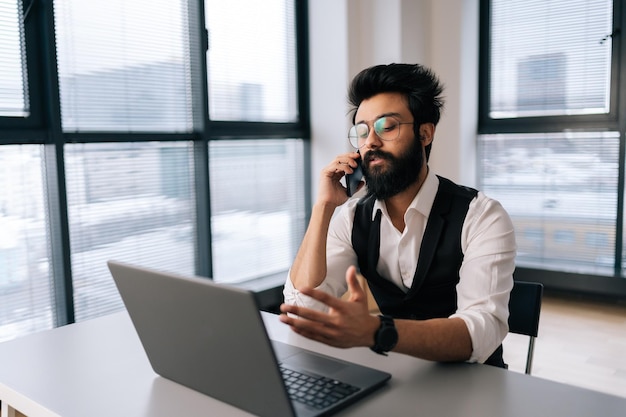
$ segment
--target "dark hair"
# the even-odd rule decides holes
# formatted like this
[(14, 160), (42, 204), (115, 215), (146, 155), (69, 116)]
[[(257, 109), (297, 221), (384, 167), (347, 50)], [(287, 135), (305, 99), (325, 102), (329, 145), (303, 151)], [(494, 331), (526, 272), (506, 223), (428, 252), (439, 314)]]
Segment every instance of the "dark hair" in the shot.
[[(438, 78), (430, 69), (419, 64), (403, 64), (393, 63), (386, 65), (377, 65), (365, 69), (355, 76), (350, 85), (348, 95), (349, 103), (352, 107), (351, 111), (353, 123), (359, 106), (362, 101), (381, 93), (395, 92), (404, 94), (408, 102), (409, 109), (414, 119), (413, 129), (416, 138), (420, 138), (419, 127), (424, 123), (432, 123), (436, 126), (439, 121), (444, 102), (442, 95), (443, 87)], [(430, 154), (431, 143), (426, 148), (426, 157)]]

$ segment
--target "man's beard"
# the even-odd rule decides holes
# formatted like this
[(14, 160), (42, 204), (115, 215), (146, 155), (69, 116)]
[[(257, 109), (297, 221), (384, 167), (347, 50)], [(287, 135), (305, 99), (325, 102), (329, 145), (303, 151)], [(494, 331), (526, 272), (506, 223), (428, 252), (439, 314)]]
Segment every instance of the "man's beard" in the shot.
[[(417, 181), (424, 162), (421, 144), (420, 140), (415, 139), (409, 149), (398, 157), (383, 151), (379, 150), (368, 151), (363, 157), (362, 167), (367, 186), (367, 196), (373, 196), (378, 200), (384, 200), (398, 194), (406, 189)], [(374, 156), (387, 161), (386, 167), (381, 167), (377, 166), (370, 168), (369, 163)]]

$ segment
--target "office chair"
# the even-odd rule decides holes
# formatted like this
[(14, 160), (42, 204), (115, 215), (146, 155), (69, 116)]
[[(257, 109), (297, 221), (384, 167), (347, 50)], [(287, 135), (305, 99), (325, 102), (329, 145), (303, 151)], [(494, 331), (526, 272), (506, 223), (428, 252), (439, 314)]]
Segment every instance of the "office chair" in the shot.
[(530, 375), (532, 365), (534, 350), (534, 343), (538, 333), (540, 315), (543, 291), (543, 285), (539, 283), (534, 282), (514, 281), (514, 285), (510, 295), (509, 306), (509, 332), (530, 336), (525, 373)]

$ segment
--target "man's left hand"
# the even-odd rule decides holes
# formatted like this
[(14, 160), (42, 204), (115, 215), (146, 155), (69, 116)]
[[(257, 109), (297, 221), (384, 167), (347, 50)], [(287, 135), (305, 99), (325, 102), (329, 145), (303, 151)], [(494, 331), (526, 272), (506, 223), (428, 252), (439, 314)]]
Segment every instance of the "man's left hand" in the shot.
[(328, 313), (321, 312), (313, 309), (286, 304), (282, 304), (280, 308), (281, 312), (280, 320), (289, 325), (294, 332), (306, 337), (335, 347), (344, 348), (363, 346), (371, 347), (374, 343), (374, 335), (380, 324), (379, 319), (375, 316), (371, 315), (368, 310), (367, 295), (361, 287), (357, 279), (355, 266), (350, 266), (346, 272), (346, 278), (349, 294), (347, 300), (334, 297), (322, 291), (311, 288), (301, 288), (301, 293), (323, 303), (329, 307)]

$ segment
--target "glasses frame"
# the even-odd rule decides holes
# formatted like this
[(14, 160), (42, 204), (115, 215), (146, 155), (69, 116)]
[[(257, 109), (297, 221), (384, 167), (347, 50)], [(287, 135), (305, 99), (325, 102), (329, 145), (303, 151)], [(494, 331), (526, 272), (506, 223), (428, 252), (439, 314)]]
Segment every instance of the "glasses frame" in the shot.
[[(365, 141), (369, 136), (372, 130), (380, 140), (384, 141), (389, 142), (396, 140), (400, 135), (400, 126), (406, 124), (414, 124), (414, 121), (408, 122), (401, 122), (396, 116), (390, 115), (388, 116), (381, 116), (374, 120), (372, 124), (365, 122), (361, 122), (353, 125), (349, 130), (348, 135), (348, 139), (351, 146), (356, 149), (361, 149), (365, 145)], [(382, 138), (373, 126), (382, 118), (390, 118), (396, 121), (398, 125), (398, 129), (397, 136), (392, 139), (386, 139)], [(365, 125), (367, 128), (367, 134), (364, 140), (357, 135), (352, 137), (351, 133), (358, 125)], [(357, 144), (362, 140), (363, 140), (363, 144), (359, 146), (355, 146), (355, 143), (353, 143), (353, 138)]]

